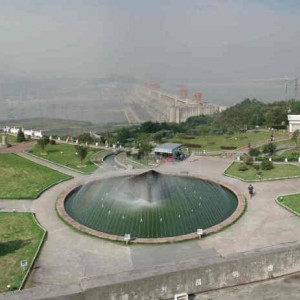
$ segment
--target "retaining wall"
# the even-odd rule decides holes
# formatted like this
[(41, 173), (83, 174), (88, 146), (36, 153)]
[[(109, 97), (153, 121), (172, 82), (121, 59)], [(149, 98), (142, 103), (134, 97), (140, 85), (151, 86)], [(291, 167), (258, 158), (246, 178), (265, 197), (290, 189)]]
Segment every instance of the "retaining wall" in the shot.
[(138, 300), (149, 299), (173, 299), (175, 293), (180, 293), (185, 292), (189, 294), (195, 293), (257, 281), (268, 279), (300, 271), (300, 242), (293, 242), (236, 254), (225, 257), (215, 257), (202, 260), (192, 260), (137, 270), (134, 270), (106, 276), (82, 279), (79, 283), (65, 286), (45, 286), (14, 292), (0, 294), (0, 299), (12, 300), (21, 299), (25, 300), (29, 299), (33, 300), (38, 299), (89, 300), (129, 300), (134, 299)]

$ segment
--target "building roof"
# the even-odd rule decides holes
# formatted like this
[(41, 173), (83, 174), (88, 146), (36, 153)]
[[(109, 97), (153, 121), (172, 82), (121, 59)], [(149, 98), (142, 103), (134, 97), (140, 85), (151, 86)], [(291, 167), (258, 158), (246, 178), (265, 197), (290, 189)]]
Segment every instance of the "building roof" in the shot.
[(291, 121), (300, 121), (300, 115), (288, 115), (288, 120)]
[(175, 143), (165, 143), (160, 145), (159, 145), (154, 148), (154, 152), (165, 153), (171, 154), (177, 149), (183, 146), (181, 145), (183, 144)]

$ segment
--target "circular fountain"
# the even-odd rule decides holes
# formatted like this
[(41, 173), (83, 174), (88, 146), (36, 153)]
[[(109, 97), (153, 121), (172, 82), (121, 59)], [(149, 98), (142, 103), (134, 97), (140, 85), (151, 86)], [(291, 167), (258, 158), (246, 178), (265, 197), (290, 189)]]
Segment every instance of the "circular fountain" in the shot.
[(57, 204), (58, 213), (68, 222), (79, 229), (97, 236), (117, 240), (123, 240), (125, 235), (129, 234), (137, 242), (164, 242), (182, 240), (197, 237), (197, 230), (202, 228), (206, 234), (216, 231), (234, 221), (242, 213), (245, 204), (242, 197), (240, 197), (229, 188), (212, 181), (185, 175), (163, 174), (152, 170), (142, 173), (130, 173), (98, 179), (76, 187), (64, 192), (59, 198)]

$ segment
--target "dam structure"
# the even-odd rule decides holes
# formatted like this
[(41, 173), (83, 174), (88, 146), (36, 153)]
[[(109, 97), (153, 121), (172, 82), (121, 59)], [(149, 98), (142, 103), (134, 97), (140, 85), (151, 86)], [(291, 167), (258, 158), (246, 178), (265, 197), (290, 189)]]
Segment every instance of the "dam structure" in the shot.
[(226, 109), (226, 107), (204, 101), (202, 101), (202, 97), (201, 93), (197, 93), (194, 95), (194, 99), (189, 99), (186, 93), (179, 96), (162, 91), (160, 89), (139, 85), (134, 86), (135, 101), (139, 102), (138, 104), (143, 107), (144, 111), (145, 109), (151, 117), (152, 121), (165, 122), (171, 122), (178, 123), (185, 122), (188, 118), (193, 116), (208, 115), (212, 115), (216, 113), (220, 112)]

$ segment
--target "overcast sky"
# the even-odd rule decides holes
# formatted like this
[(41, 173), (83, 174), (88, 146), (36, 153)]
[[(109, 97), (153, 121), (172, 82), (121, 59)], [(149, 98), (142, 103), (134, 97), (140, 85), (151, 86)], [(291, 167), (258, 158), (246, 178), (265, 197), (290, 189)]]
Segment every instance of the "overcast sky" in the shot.
[[(131, 75), (139, 80), (190, 84), (194, 83), (239, 85), (240, 83), (264, 79), (270, 87), (268, 79), (298, 76), (300, 68), (300, 0), (294, 0), (156, 0), (7, 0), (0, 0), (0, 73), (39, 77), (43, 76), (50, 77), (101, 77), (112, 74)], [(283, 83), (279, 90), (283, 91)]]

